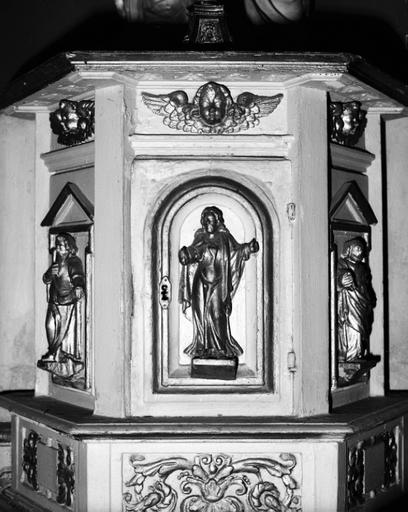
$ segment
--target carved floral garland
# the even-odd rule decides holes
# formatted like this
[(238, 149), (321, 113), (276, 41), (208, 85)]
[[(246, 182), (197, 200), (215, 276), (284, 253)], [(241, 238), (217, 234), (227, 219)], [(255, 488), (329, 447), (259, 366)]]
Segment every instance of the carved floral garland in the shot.
[(233, 461), (229, 455), (200, 454), (191, 461), (183, 457), (168, 458), (152, 462), (144, 462), (145, 457), (140, 455), (132, 455), (129, 460), (136, 474), (124, 485), (128, 488), (133, 488), (133, 493), (126, 491), (124, 495), (124, 511), (129, 512), (235, 512), (280, 512), (301, 511), (300, 495), (296, 491), (299, 487), (291, 474), (297, 462), (294, 454), (280, 454), (280, 461), (269, 458), (249, 458)]

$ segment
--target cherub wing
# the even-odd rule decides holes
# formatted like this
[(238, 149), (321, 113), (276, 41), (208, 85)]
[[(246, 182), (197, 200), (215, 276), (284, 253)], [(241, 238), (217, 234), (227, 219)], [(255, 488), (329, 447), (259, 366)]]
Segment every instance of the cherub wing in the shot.
[(248, 92), (244, 92), (237, 96), (236, 104), (241, 109), (243, 116), (243, 122), (247, 124), (246, 128), (254, 127), (259, 123), (259, 119), (272, 113), (277, 107), (281, 101), (283, 94), (279, 94), (272, 96), (266, 96), (258, 95)]
[(163, 123), (171, 128), (180, 129), (186, 131), (186, 126), (191, 118), (192, 104), (188, 103), (188, 95), (183, 91), (179, 90), (166, 94), (161, 94), (157, 95), (145, 92), (142, 92), (142, 99), (146, 106), (154, 113), (163, 117)]
[(273, 112), (277, 107), (281, 101), (283, 94), (279, 94), (272, 96), (266, 96), (256, 95), (249, 92), (245, 92), (237, 96), (236, 102), (240, 107), (254, 111), (258, 112), (259, 117), (263, 117)]

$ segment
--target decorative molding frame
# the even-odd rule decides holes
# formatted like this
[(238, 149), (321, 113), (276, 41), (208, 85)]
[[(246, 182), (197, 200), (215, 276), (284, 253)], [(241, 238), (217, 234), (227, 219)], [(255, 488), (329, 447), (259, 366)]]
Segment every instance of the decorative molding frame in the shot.
[(79, 145), (59, 149), (42, 154), (41, 156), (50, 173), (66, 172), (68, 171), (88, 168), (94, 166), (95, 156), (95, 141), (90, 141)]
[(57, 197), (41, 223), (41, 227), (51, 227), (54, 223), (56, 217), (66, 201), (71, 196), (75, 199), (87, 217), (89, 218), (88, 222), (83, 224), (93, 224), (94, 214), (94, 206), (76, 184), (68, 182), (63, 188)]
[[(274, 379), (271, 341), (273, 337), (272, 320), (273, 294), (272, 285), (274, 248), (272, 243), (274, 226), (268, 208), (253, 191), (233, 180), (219, 177), (203, 177), (198, 179), (190, 180), (175, 189), (166, 197), (161, 199), (161, 206), (155, 213), (150, 233), (145, 234), (146, 239), (152, 239), (152, 262), (154, 327), (155, 353), (154, 361), (155, 393), (167, 394), (172, 392), (183, 393), (252, 393), (256, 391), (263, 393), (272, 392)], [(227, 381), (204, 379), (189, 377), (190, 363), (183, 365), (178, 357), (180, 340), (174, 333), (174, 317), (181, 315), (181, 306), (177, 301), (179, 282), (175, 278), (180, 266), (177, 259), (177, 269), (174, 264), (172, 241), (172, 231), (180, 212), (194, 203), (200, 212), (203, 206), (200, 202), (203, 196), (210, 196), (209, 202), (235, 201), (229, 208), (242, 204), (251, 223), (245, 229), (254, 229), (252, 235), (259, 240), (261, 250), (253, 264), (256, 281), (252, 298), (256, 298), (252, 307), (247, 296), (245, 303), (244, 317), (253, 317), (255, 310), (257, 320), (245, 334), (247, 353), (246, 363), (239, 365), (237, 379)], [(166, 307), (162, 307), (162, 281), (165, 276), (171, 283), (172, 294)], [(250, 343), (247, 333), (252, 332)]]
[[(294, 141), (294, 135), (256, 135), (256, 146), (252, 135), (242, 135), (238, 137), (231, 135), (224, 135), (220, 137), (213, 135), (199, 135), (173, 134), (165, 135), (143, 134), (135, 134), (130, 136), (130, 143), (136, 157), (163, 157), (188, 159), (192, 157), (213, 158), (223, 158), (231, 156), (238, 157), (252, 157), (273, 159), (274, 158), (280, 159), (287, 158)], [(177, 137), (177, 146), (175, 143)]]
[(37, 510), (36, 506), (42, 506), (41, 510), (47, 509), (78, 511), (76, 483), (78, 479), (79, 446), (77, 441), (71, 437), (25, 418), (19, 417), (15, 418), (16, 438), (19, 448), (15, 451), (13, 464), (16, 464), (16, 473), (13, 477), (12, 491), (23, 498), (33, 501), (33, 510)]
[[(363, 221), (368, 225), (376, 224), (378, 221), (373, 210), (372, 209), (370, 204), (358, 185), (354, 180), (343, 184), (341, 188), (337, 192), (332, 199), (330, 206), (329, 213), (330, 222), (334, 230), (338, 224), (346, 224), (346, 220), (338, 218), (337, 214), (341, 207), (347, 200), (351, 200), (358, 211)], [(352, 229), (353, 225), (348, 227)]]
[(376, 157), (375, 155), (365, 150), (358, 148), (352, 148), (331, 142), (329, 146), (330, 150), (331, 162), (333, 168), (358, 172), (362, 173), (366, 173), (369, 167)]

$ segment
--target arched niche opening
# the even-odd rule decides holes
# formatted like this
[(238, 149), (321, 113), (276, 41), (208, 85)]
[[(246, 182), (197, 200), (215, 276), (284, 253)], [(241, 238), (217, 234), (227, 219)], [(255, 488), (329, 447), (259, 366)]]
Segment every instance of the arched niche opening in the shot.
[[(152, 254), (153, 308), (154, 313), (153, 332), (155, 392), (162, 393), (187, 392), (248, 392), (271, 391), (273, 386), (272, 364), (273, 352), (272, 334), (273, 316), (273, 232), (271, 206), (267, 207), (257, 192), (231, 179), (208, 176), (187, 181), (162, 199), (151, 226)], [(181, 280), (185, 279), (179, 257), (180, 247), (192, 245), (198, 230), (202, 230), (201, 217), (204, 209), (213, 206), (222, 211), (225, 228), (245, 253), (242, 263), (239, 283), (231, 293), (232, 308), (228, 318), (230, 334), (243, 350), (238, 359), (236, 374), (231, 379), (216, 371), (205, 377), (196, 374), (192, 368), (192, 355), (186, 353), (194, 338), (193, 306), (183, 311), (180, 294)], [(189, 283), (193, 282), (199, 263), (188, 266), (185, 270), (189, 275)], [(260, 250), (251, 254), (248, 248), (254, 238), (257, 242)], [(231, 264), (236, 264), (235, 255), (229, 252)], [(209, 248), (214, 252), (222, 249)]]

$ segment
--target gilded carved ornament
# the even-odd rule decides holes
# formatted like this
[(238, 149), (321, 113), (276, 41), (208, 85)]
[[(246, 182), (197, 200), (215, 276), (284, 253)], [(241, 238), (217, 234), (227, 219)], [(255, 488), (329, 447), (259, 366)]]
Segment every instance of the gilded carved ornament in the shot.
[(79, 102), (66, 99), (62, 99), (59, 103), (59, 108), (50, 114), (50, 125), (52, 130), (58, 137), (57, 142), (63, 145), (70, 146), (84, 142), (94, 135), (94, 101), (88, 100), (79, 101)]
[(25, 474), (25, 481), (37, 492), (39, 488), (38, 481), (38, 470), (37, 447), (40, 437), (33, 429), (28, 434), (23, 441), (22, 466), (23, 471)]
[(157, 95), (142, 91), (142, 98), (145, 104), (153, 113), (162, 117), (165, 125), (171, 128), (189, 133), (202, 134), (231, 134), (250, 129), (258, 125), (261, 118), (271, 114), (277, 107), (281, 101), (283, 95), (265, 96), (258, 95), (248, 92), (244, 92), (238, 95), (234, 102), (230, 91), (226, 86), (215, 82), (207, 82), (200, 87), (195, 94), (193, 100), (189, 102), (187, 92), (179, 90), (164, 94)]
[(183, 457), (173, 457), (146, 463), (144, 455), (132, 455), (129, 461), (134, 470), (134, 476), (124, 484), (126, 490), (123, 495), (125, 512), (142, 512), (150, 510), (160, 510), (164, 512), (250, 512), (273, 511), (280, 512), (301, 511), (301, 498), (298, 484), (292, 474), (297, 462), (296, 456), (285, 452), (275, 459), (268, 457), (253, 457), (236, 460), (225, 454), (204, 454), (196, 455), (193, 460)]
[(361, 108), (361, 102), (357, 101), (345, 102), (347, 103), (337, 102), (330, 102), (329, 107), (330, 138), (332, 142), (348, 146), (354, 146), (362, 136), (367, 123), (366, 116), (367, 112)]
[(65, 505), (69, 507), (73, 504), (73, 497), (75, 490), (75, 468), (72, 450), (69, 446), (64, 446), (58, 442), (58, 459), (57, 472), (58, 494), (56, 499), (57, 503)]

